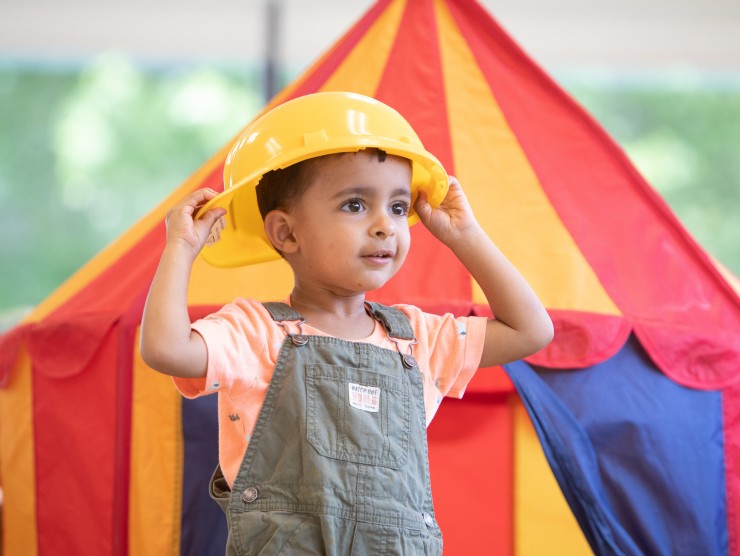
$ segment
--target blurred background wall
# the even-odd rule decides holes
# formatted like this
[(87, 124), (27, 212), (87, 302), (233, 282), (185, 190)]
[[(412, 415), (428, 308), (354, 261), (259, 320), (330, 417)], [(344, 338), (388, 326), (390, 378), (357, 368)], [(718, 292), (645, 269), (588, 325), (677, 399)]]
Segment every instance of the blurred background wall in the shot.
[[(148, 211), (245, 125), (269, 97), (305, 69), (373, 4), (368, 0), (179, 0), (129, 0), (125, 3), (95, 0), (0, 0), (0, 330), (13, 324), (87, 260)], [(735, 0), (676, 1), (660, 0), (484, 0), (484, 4), (520, 45), (605, 126), (705, 249), (735, 273), (740, 275), (740, 156), (740, 4)]]

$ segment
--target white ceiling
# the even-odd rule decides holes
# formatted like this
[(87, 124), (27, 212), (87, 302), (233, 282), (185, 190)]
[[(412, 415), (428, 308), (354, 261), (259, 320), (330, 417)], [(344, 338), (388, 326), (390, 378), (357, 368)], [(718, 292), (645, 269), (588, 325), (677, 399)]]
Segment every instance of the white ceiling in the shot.
[[(658, 68), (686, 67), (740, 73), (740, 0), (483, 0), (484, 5), (538, 63), (551, 70), (590, 67), (647, 70)], [(153, 0), (0, 0), (0, 60), (33, 59), (75, 61), (106, 50), (118, 50), (146, 60), (231, 60), (259, 61), (265, 50), (265, 17), (267, 0)], [(283, 63), (295, 69), (305, 67), (346, 31), (372, 4), (371, 0), (276, 0), (282, 7), (280, 54)]]

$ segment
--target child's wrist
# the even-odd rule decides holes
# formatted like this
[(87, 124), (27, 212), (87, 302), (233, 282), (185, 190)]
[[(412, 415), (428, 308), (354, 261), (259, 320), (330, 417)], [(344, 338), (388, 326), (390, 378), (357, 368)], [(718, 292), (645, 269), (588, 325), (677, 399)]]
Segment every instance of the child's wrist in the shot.
[(444, 243), (454, 252), (456, 252), (462, 249), (467, 249), (478, 244), (482, 240), (489, 240), (488, 236), (478, 222), (476, 221), (464, 229), (459, 231), (455, 234), (450, 235)]
[(164, 248), (162, 258), (181, 261), (192, 265), (197, 257), (198, 253), (189, 243), (184, 240), (176, 239), (168, 239)]

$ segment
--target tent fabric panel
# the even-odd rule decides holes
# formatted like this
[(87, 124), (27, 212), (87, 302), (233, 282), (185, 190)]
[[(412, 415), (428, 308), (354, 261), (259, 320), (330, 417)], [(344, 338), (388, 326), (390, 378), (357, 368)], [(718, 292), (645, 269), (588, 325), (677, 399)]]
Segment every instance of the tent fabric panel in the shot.
[(138, 351), (138, 332), (134, 346), (136, 350), (133, 365), (133, 380), (130, 487), (128, 544), (130, 553), (139, 556), (176, 556), (180, 554), (182, 475), (181, 399), (170, 378), (154, 371), (144, 363)]
[(526, 358), (527, 362), (549, 368), (567, 369), (588, 367), (609, 359), (619, 351), (630, 337), (631, 325), (626, 319), (609, 315), (559, 310), (550, 310), (549, 314), (553, 323), (555, 340), (542, 350)]
[(38, 536), (36, 506), (37, 495), (35, 465), (35, 454), (33, 438), (33, 404), (31, 363), (26, 347), (20, 347), (14, 354), (14, 360), (0, 391), (0, 425), (2, 425), (0, 436), (0, 485), (3, 491), (2, 532), (2, 545), (0, 549), (1, 554), (38, 556)]
[[(596, 122), (532, 62), (483, 9), (473, 2), (462, 0), (449, 6), (510, 125), (514, 130), (548, 197), (612, 299), (635, 325), (644, 324), (640, 336), (642, 340), (659, 329), (654, 324), (673, 328), (677, 344), (682, 344), (681, 336), (691, 331), (740, 331), (740, 299), (658, 196), (635, 170), (625, 155)], [(735, 361), (740, 355), (740, 346), (719, 336), (712, 343), (696, 344), (705, 360), (716, 363), (718, 353), (728, 352)], [(700, 375), (713, 375), (713, 384), (735, 381), (737, 372), (727, 363), (713, 368), (708, 362)], [(669, 364), (679, 358), (652, 353), (658, 364)], [(675, 378), (683, 375), (681, 367), (661, 368)], [(603, 238), (612, 238), (616, 229), (620, 234), (620, 241), (605, 245)], [(674, 346), (661, 344), (660, 349), (667, 350)]]
[(740, 369), (737, 361), (740, 356), (740, 330), (705, 330), (643, 322), (635, 322), (634, 333), (648, 352), (653, 362), (675, 381), (685, 386), (697, 389), (719, 389), (727, 385), (740, 383)]
[(727, 525), (729, 541), (729, 555), (734, 556), (740, 556), (740, 384), (735, 384), (723, 390), (723, 411), (725, 458), (725, 474), (727, 497)]
[(182, 478), (182, 510), (181, 546), (180, 555), (185, 556), (221, 556), (225, 553), (227, 534), (227, 525), (225, 515), (216, 502), (210, 499), (208, 486), (212, 474), (218, 463), (218, 422), (217, 395), (210, 395), (192, 400), (182, 399), (181, 403), (183, 451)]
[[(525, 277), (548, 308), (576, 310), (619, 315), (619, 310), (606, 292), (543, 192), (541, 185), (513, 131), (507, 122), (460, 30), (443, 1), (436, 1), (441, 54), (455, 169), (483, 228)], [(485, 298), (477, 285), (472, 294), (475, 303), (485, 303)]]
[(486, 547), (486, 554), (509, 555), (514, 553), (512, 500), (513, 496), (513, 429), (511, 412), (507, 402), (508, 395), (472, 394), (461, 400), (445, 399), (428, 429), (430, 468), (436, 515), (443, 533), (445, 554), (481, 554), (481, 547)]
[(38, 527), (38, 548), (40, 555), (55, 554), (61, 545), (70, 554), (111, 554), (113, 550), (116, 476), (114, 467), (117, 451), (117, 400), (118, 338), (117, 331), (115, 327), (107, 333), (90, 366), (84, 371), (68, 378), (58, 378), (33, 371), (33, 410), (35, 457), (36, 510)]
[(505, 366), (531, 417), (554, 473), (590, 544), (597, 553), (632, 554), (700, 553), (725, 554), (728, 547), (722, 424), (722, 393), (686, 389), (659, 372), (636, 340), (632, 338), (614, 358), (585, 370), (555, 371), (529, 367), (524, 361)]
[(577, 523), (549, 467), (533, 426), (518, 396), (512, 396), (510, 403), (514, 417), (514, 439), (515, 461), (514, 470), (515, 492), (513, 505), (515, 520), (515, 544), (517, 556), (540, 556), (544, 554), (551, 556), (591, 556), (593, 553)]
[(494, 367), (482, 368), (478, 369), (466, 388), (465, 393), (466, 396), (474, 394), (510, 394), (515, 393), (515, 389), (510, 379), (499, 365)]
[(50, 318), (27, 327), (27, 344), (34, 367), (34, 373), (43, 375), (50, 379), (60, 379), (71, 378), (81, 373), (93, 364), (95, 355), (104, 339), (111, 331), (119, 318), (119, 314), (115, 311), (80, 313), (73, 319)]

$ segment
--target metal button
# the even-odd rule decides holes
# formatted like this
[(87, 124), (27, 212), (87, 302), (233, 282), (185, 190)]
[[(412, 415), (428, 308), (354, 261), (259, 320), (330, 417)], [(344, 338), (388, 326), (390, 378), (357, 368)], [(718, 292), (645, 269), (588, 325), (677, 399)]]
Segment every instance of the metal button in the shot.
[(402, 354), (402, 361), (404, 366), (408, 369), (412, 369), (416, 367), (417, 367), (417, 363), (415, 359), (412, 355), (408, 354)]
[(260, 495), (259, 490), (255, 487), (248, 487), (243, 491), (242, 496), (242, 500), (247, 503), (251, 503), (257, 500)]
[(426, 512), (422, 514), (423, 519), (425, 524), (430, 528), (434, 526), (434, 519), (430, 514)]
[(305, 345), (308, 341), (308, 337), (306, 335), (300, 334), (296, 334), (298, 335), (291, 335), (291, 339), (294, 345), (297, 346), (301, 346)]

